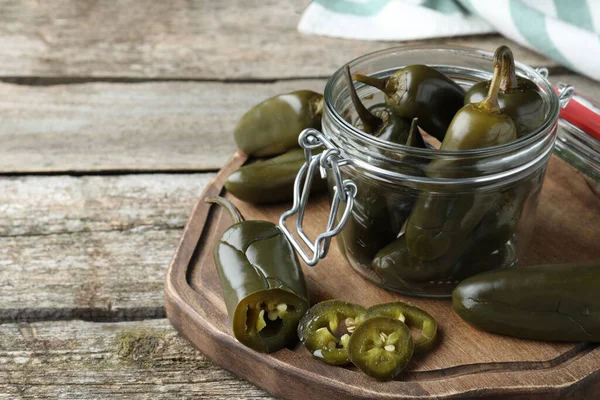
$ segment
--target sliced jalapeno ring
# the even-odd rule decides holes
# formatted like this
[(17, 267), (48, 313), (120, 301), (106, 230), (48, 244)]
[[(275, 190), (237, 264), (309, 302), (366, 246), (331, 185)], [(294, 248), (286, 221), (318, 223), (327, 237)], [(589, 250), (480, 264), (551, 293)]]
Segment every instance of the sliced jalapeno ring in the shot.
[(390, 380), (397, 376), (408, 364), (414, 351), (414, 345), (409, 328), (400, 320), (382, 316), (377, 316), (368, 319), (356, 327), (354, 333), (350, 338), (348, 346), (350, 360), (362, 371), (368, 375), (379, 380)]
[(348, 344), (356, 326), (355, 320), (361, 314), (366, 311), (362, 306), (345, 301), (335, 300), (328, 300), (317, 304), (308, 310), (298, 325), (298, 336), (300, 340), (311, 353), (316, 358), (333, 365), (344, 365), (350, 362), (348, 355)]
[(420, 332), (415, 336), (414, 331), (410, 331), (413, 338), (415, 353), (423, 353), (432, 349), (436, 343), (437, 333), (437, 323), (434, 317), (420, 308), (398, 301), (374, 306), (368, 309), (365, 313), (360, 315), (355, 322), (359, 325), (373, 317), (383, 316), (398, 320), (404, 323), (410, 328), (417, 328)]

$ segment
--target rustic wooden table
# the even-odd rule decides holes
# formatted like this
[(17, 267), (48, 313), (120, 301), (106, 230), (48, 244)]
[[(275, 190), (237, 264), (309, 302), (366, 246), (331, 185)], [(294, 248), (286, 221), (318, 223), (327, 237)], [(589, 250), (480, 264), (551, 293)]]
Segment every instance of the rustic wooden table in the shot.
[[(175, 333), (165, 318), (163, 285), (166, 269), (191, 209), (204, 187), (235, 150), (231, 130), (243, 112), (257, 102), (275, 94), (301, 88), (323, 90), (326, 79), (341, 64), (360, 55), (394, 43), (351, 41), (299, 35), (295, 29), (307, 0), (239, 2), (232, 0), (193, 2), (178, 0), (145, 4), (131, 0), (105, 2), (0, 0), (0, 273), (0, 398), (200, 398), (270, 398), (266, 393), (215, 366)], [(549, 66), (552, 80), (569, 82), (590, 95), (600, 96), (600, 85), (500, 37), (482, 36), (442, 41), (491, 50), (501, 43), (509, 43), (518, 59), (533, 66)]]

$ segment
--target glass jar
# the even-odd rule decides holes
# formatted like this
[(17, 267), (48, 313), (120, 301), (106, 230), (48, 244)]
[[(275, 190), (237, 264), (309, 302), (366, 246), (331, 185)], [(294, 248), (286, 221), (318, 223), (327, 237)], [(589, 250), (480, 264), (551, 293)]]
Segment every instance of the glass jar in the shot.
[[(537, 84), (545, 103), (545, 121), (538, 129), (508, 144), (489, 148), (451, 152), (410, 147), (385, 141), (361, 131), (354, 126), (357, 116), (351, 102), (342, 68), (329, 78), (324, 92), (323, 139), (337, 156), (320, 163), (321, 169), (326, 171), (334, 208), (342, 185), (352, 199), (340, 203), (336, 221), (346, 222), (337, 237), (338, 245), (352, 267), (366, 278), (387, 289), (410, 295), (447, 298), (459, 281), (478, 272), (515, 265), (526, 247), (531, 235), (547, 163), (552, 152), (556, 136), (559, 101), (554, 89), (545, 78), (528, 66), (516, 62), (517, 74), (528, 78)], [(458, 47), (420, 46), (395, 47), (363, 56), (349, 63), (352, 72), (384, 78), (406, 65), (425, 64), (434, 67), (454, 80), (466, 89), (478, 81), (491, 79), (493, 53)], [(381, 92), (374, 88), (358, 84), (357, 91), (367, 107), (384, 102)], [(312, 249), (319, 258), (328, 245), (318, 241)], [(355, 190), (335, 176), (338, 164), (343, 180), (354, 182)], [(441, 173), (437, 167), (435, 177), (431, 172), (431, 163), (444, 166)], [(337, 233), (330, 217), (329, 232)]]

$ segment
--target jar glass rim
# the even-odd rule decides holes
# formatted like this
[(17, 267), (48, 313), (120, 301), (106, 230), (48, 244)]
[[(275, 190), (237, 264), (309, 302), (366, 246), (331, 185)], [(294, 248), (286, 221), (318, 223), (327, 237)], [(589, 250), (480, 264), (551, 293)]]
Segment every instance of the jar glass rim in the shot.
[[(334, 88), (337, 82), (344, 77), (345, 64), (337, 70), (328, 80), (325, 88), (324, 95), (326, 112), (352, 136), (364, 142), (373, 147), (402, 154), (410, 154), (418, 156), (435, 158), (452, 157), (471, 158), (469, 157), (495, 156), (516, 151), (527, 147), (551, 134), (551, 126), (557, 122), (560, 108), (558, 96), (550, 82), (534, 69), (525, 64), (515, 61), (517, 73), (522, 71), (535, 78), (538, 84), (542, 85), (543, 92), (547, 95), (548, 109), (544, 123), (534, 131), (510, 143), (479, 149), (449, 151), (430, 149), (422, 149), (386, 141), (365, 133), (347, 121), (340, 113), (333, 104)], [(461, 46), (423, 45), (402, 45), (388, 48), (369, 53), (354, 59), (348, 63), (351, 69), (366, 62), (374, 60), (384, 55), (396, 52), (429, 52), (434, 51), (447, 52), (486, 60), (493, 61), (493, 52)], [(399, 64), (398, 68), (404, 66)]]

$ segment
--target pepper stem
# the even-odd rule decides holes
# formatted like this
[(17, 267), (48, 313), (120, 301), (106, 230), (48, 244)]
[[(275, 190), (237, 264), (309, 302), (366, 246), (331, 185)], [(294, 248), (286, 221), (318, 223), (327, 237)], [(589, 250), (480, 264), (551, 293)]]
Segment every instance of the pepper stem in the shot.
[(480, 107), (484, 107), (489, 112), (500, 112), (500, 108), (498, 102), (498, 95), (500, 87), (502, 63), (494, 61), (494, 69), (493, 76), (488, 93), (487, 97), (479, 103), (477, 103)]
[(244, 217), (242, 215), (238, 209), (227, 199), (220, 196), (211, 196), (205, 199), (205, 203), (212, 203), (217, 204), (225, 208), (228, 213), (232, 219), (234, 224), (236, 224), (245, 221)]
[(516, 74), (515, 67), (514, 57), (509, 47), (504, 44), (496, 49), (494, 56), (494, 63), (499, 62), (502, 64), (502, 75), (500, 85), (500, 89), (504, 92), (510, 91), (512, 89), (516, 89), (518, 85)]
[(353, 78), (357, 81), (376, 88), (380, 90), (384, 93), (388, 95), (394, 94), (394, 90), (388, 86), (389, 78), (381, 79), (372, 77), (361, 74), (355, 74)]
[(409, 135), (406, 142), (406, 145), (412, 147), (425, 148), (424, 140), (419, 131), (418, 124), (418, 118), (413, 118), (411, 125), (409, 129)]
[(364, 131), (368, 133), (374, 133), (380, 128), (384, 121), (380, 118), (371, 113), (364, 105), (357, 94), (356, 89), (353, 83), (352, 77), (349, 65), (345, 65), (345, 76), (348, 88), (350, 94), (351, 100), (357, 112), (359, 119), (363, 122)]

